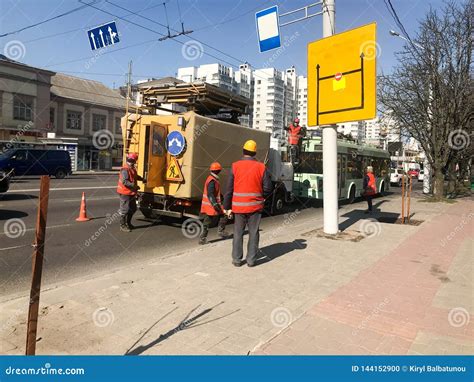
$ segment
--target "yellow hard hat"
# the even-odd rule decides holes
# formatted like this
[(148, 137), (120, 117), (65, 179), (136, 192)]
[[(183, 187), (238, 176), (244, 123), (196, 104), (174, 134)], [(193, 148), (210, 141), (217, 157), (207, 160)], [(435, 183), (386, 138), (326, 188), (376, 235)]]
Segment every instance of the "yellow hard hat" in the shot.
[(256, 152), (257, 150), (257, 143), (253, 140), (247, 140), (244, 145), (243, 148), (244, 150), (252, 152)]

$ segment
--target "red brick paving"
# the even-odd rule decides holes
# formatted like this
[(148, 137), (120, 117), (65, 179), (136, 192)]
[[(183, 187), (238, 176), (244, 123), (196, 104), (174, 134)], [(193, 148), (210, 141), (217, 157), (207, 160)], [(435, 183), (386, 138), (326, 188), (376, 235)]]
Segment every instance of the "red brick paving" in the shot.
[[(471, 204), (461, 201), (450, 207), (447, 213), (423, 224), (418, 231), (409, 237), (394, 250), (308, 311), (302, 318), (294, 323), (281, 335), (263, 347), (260, 351), (267, 354), (295, 353), (300, 354), (407, 354), (420, 329), (437, 335), (472, 341), (474, 337), (474, 320), (459, 328), (451, 326), (448, 321), (449, 310), (431, 306), (433, 300), (463, 241), (469, 237), (473, 237), (473, 220), (469, 221), (462, 229), (457, 229)], [(442, 241), (452, 232), (457, 232), (450, 240)], [(291, 338), (299, 338), (298, 345), (292, 345)]]

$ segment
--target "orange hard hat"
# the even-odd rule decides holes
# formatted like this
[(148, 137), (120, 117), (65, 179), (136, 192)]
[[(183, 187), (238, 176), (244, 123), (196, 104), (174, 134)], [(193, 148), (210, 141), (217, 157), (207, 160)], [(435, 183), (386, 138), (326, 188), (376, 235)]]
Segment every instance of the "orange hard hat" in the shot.
[(137, 161), (138, 158), (138, 154), (136, 153), (128, 153), (126, 157), (127, 160)]
[(212, 163), (211, 163), (210, 167), (210, 171), (221, 171), (222, 169), (222, 167), (220, 163), (218, 162), (214, 162)]

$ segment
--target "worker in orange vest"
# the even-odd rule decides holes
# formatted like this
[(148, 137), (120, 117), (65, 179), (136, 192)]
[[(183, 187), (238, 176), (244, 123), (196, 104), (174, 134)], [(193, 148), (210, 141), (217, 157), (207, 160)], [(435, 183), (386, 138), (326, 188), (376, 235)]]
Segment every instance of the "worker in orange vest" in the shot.
[(364, 195), (367, 201), (368, 205), (368, 210), (364, 213), (372, 213), (372, 200), (374, 196), (376, 193), (376, 181), (375, 177), (373, 173), (373, 169), (372, 165), (367, 167), (367, 172), (364, 178), (363, 183)]
[(301, 138), (305, 135), (305, 131), (299, 124), (299, 118), (296, 117), (293, 122), (290, 126), (284, 129), (288, 132), (288, 147), (289, 151), (290, 159), (292, 163), (296, 163), (299, 161), (299, 157)]
[(117, 189), (120, 199), (120, 206), (119, 210), (120, 218), (120, 230), (126, 232), (130, 232), (134, 227), (131, 223), (132, 216), (137, 211), (136, 201), (136, 197), (138, 189), (137, 182), (138, 180), (143, 181), (143, 178), (138, 175), (135, 167), (139, 155), (135, 153), (129, 153), (126, 157), (126, 165), (122, 167), (120, 171)]
[(255, 159), (257, 148), (256, 142), (252, 140), (247, 140), (243, 147), (243, 157), (238, 161), (233, 163), (228, 179), (228, 184), (224, 200), (224, 207), (228, 216), (233, 213), (235, 217), (233, 238), (232, 261), (233, 265), (238, 267), (242, 265), (243, 253), (243, 235), (246, 227), (248, 227), (249, 237), (246, 261), (249, 267), (253, 267), (256, 263), (259, 244), (259, 227), (264, 206), (265, 198), (271, 194), (273, 189), (270, 177), (265, 165)]
[(219, 174), (222, 170), (221, 164), (217, 162), (213, 162), (210, 166), (210, 173), (205, 182), (200, 213), (204, 214), (203, 229), (200, 236), (199, 243), (201, 245), (207, 244), (207, 238), (209, 227), (213, 223), (215, 218), (218, 217), (218, 236), (222, 238), (226, 238), (230, 235), (224, 230), (227, 222), (227, 216), (225, 215), (221, 200), (221, 190), (219, 178)]

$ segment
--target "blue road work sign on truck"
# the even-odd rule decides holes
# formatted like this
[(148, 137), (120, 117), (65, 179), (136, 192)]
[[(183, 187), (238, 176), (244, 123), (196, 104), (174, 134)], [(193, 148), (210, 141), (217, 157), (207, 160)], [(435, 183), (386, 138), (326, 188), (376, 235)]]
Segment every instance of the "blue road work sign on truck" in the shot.
[(92, 51), (103, 48), (107, 46), (114, 45), (120, 41), (119, 36), (115, 22), (114, 21), (109, 23), (102, 25), (88, 31), (87, 33), (89, 40)]
[(261, 53), (269, 50), (277, 48), (281, 46), (281, 40), (279, 26), (278, 6), (274, 6), (258, 12), (257, 11), (256, 16), (257, 31), (259, 42), (259, 48)]

